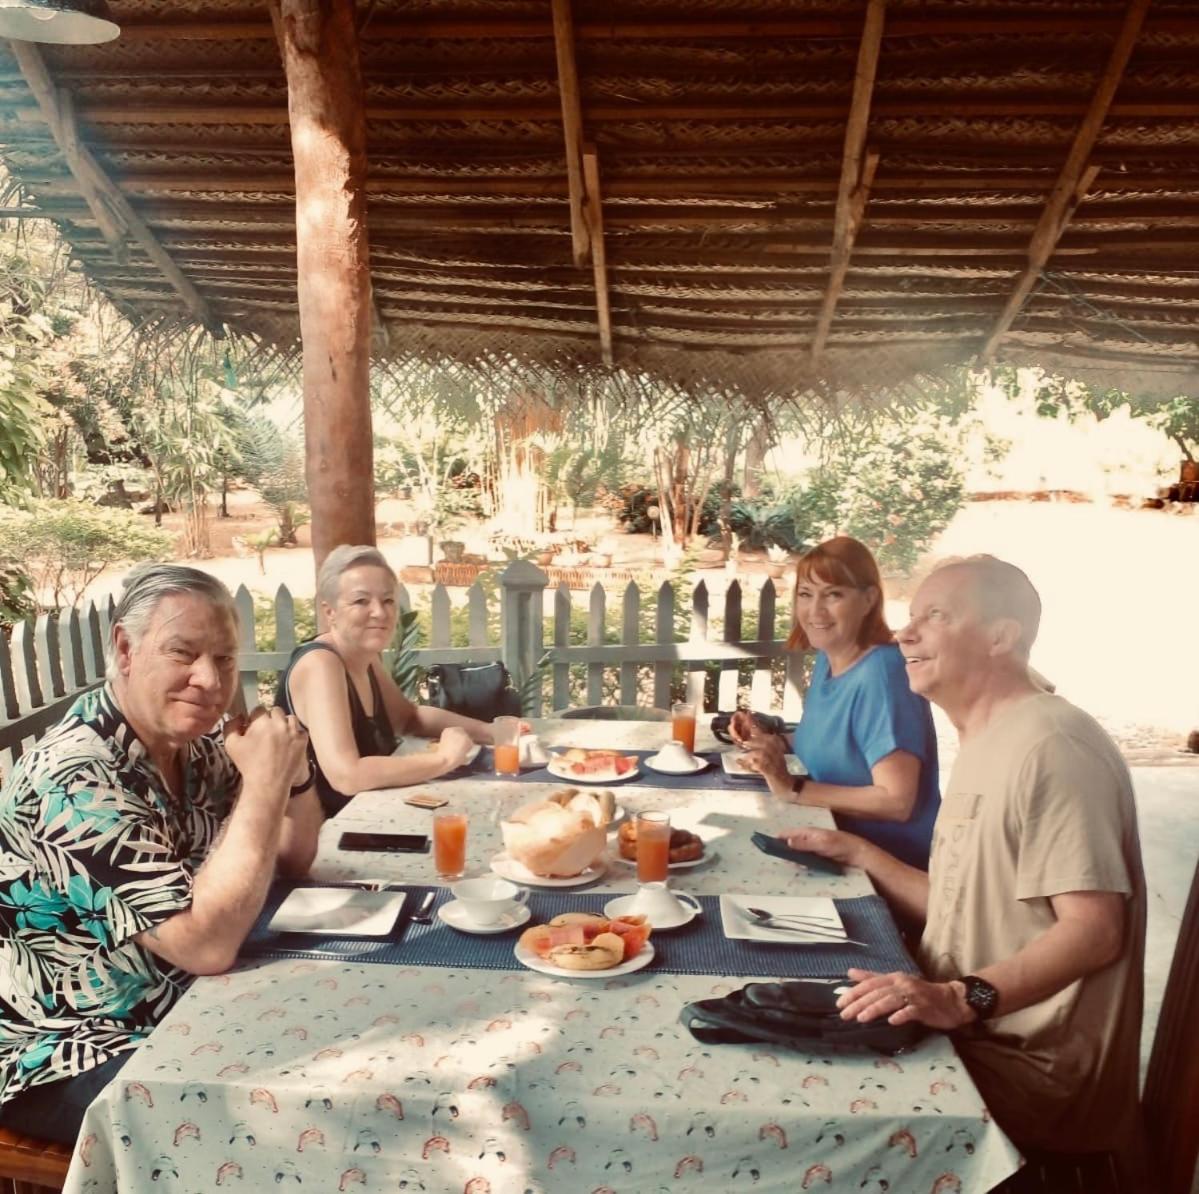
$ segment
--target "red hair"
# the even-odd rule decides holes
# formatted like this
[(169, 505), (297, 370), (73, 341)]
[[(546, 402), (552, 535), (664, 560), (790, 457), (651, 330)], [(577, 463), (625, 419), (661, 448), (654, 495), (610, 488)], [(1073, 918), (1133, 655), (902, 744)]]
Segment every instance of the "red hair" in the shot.
[[(863, 590), (874, 587), (876, 600), (864, 617), (858, 632), (858, 646), (865, 647), (894, 642), (894, 635), (884, 619), (882, 581), (877, 562), (864, 544), (849, 536), (838, 536), (818, 545), (800, 558), (796, 568), (796, 587), (806, 581), (816, 580), (822, 583)], [(810, 650), (811, 643), (795, 616), (793, 603), (793, 627), (786, 643), (788, 649)]]

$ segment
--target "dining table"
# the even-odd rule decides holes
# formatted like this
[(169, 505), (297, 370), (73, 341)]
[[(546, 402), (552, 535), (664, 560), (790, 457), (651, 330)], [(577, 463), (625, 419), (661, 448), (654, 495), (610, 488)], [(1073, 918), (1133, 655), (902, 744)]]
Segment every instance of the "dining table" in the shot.
[[(670, 736), (668, 723), (546, 718), (531, 723), (544, 747), (614, 748), (637, 754), (638, 769), (609, 788), (624, 815), (659, 809), (704, 840), (704, 861), (670, 877), (703, 908), (695, 926), (650, 937), (658, 952), (645, 968), (615, 977), (556, 977), (529, 969), (514, 957), (518, 931), (485, 935), (458, 932), (441, 918), (451, 894), (433, 871), (433, 855), (348, 851), (338, 845), (346, 831), (431, 834), (433, 812), (404, 802), (414, 795), (448, 800), (467, 812), (467, 874), (486, 875), (503, 848), (501, 823), (519, 806), (568, 785), (537, 767), (497, 778), (486, 749), (473, 766), (412, 787), (362, 792), (323, 827), (310, 882), (326, 885), (376, 884), (405, 890), (405, 913), (426, 891), (434, 894), (430, 925), (402, 916), (389, 938), (351, 942), (272, 934), (263, 925), (287, 889), (277, 883), (235, 969), (197, 979), (87, 1111), (64, 1188), (68, 1193), (157, 1190), (210, 1194), (215, 1190), (423, 1191), (444, 1194), (654, 1194), (688, 1189), (942, 1194), (989, 1191), (1019, 1169), (1021, 1156), (991, 1117), (949, 1037), (933, 1032), (899, 1055), (824, 1046), (701, 1042), (679, 1020), (687, 1004), (729, 994), (747, 983), (809, 973), (833, 980), (845, 969), (845, 945), (729, 942), (720, 931), (719, 897), (810, 896), (835, 900), (849, 925), (875, 925), (897, 942), (894, 925), (864, 872), (820, 873), (758, 851), (750, 833), (833, 823), (827, 810), (779, 802), (761, 781), (726, 778), (717, 754), (727, 750), (700, 721), (695, 752), (709, 764), (694, 776), (662, 776), (644, 760)], [(593, 912), (613, 896), (637, 891), (636, 871), (612, 845), (589, 885), (531, 889), (532, 922), (571, 904)]]

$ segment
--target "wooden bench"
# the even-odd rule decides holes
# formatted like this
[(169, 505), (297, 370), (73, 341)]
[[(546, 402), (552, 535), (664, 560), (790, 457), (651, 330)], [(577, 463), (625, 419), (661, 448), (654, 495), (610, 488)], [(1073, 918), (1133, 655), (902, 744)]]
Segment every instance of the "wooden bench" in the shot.
[(42, 1191), (59, 1191), (63, 1188), (73, 1149), (60, 1144), (23, 1136), (0, 1127), (0, 1194), (38, 1194)]

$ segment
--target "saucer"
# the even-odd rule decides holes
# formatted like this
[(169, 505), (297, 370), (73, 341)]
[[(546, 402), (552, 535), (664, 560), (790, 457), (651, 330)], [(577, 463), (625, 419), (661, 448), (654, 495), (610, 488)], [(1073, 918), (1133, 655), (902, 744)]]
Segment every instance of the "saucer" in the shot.
[(696, 756), (691, 756), (691, 765), (680, 768), (665, 766), (659, 760), (659, 755), (648, 756), (644, 761), (646, 766), (652, 770), (666, 775), (688, 775), (697, 773), (705, 769), (709, 764), (709, 760)]
[[(697, 902), (694, 906), (684, 900), (679, 900), (680, 908), (684, 918), (668, 925), (660, 925), (650, 921), (654, 932), (667, 932), (683, 927), (703, 913)], [(604, 906), (604, 914), (610, 918), (618, 918), (624, 915), (636, 914), (634, 906), (636, 894), (621, 896), (607, 902)]]
[(530, 919), (531, 914), (527, 904), (522, 904), (507, 912), (493, 924), (481, 925), (469, 920), (461, 903), (455, 899), (439, 907), (437, 915), (441, 921), (456, 930), (467, 933), (484, 935), (503, 933), (521, 926)]
[(595, 882), (606, 872), (606, 861), (603, 855), (579, 874), (574, 876), (560, 877), (541, 876), (532, 872), (522, 864), (509, 857), (505, 851), (492, 858), (490, 865), (492, 871), (504, 878), (519, 885), (539, 887), (569, 887), (580, 886)]

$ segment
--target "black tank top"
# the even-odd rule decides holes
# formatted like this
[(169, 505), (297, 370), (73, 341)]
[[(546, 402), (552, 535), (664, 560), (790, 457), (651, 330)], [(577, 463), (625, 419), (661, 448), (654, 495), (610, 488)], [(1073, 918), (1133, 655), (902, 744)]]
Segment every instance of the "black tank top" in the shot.
[[(372, 667), (368, 673), (374, 712), (367, 714), (348, 672), (346, 677), (351, 725), (359, 756), (383, 756), (392, 754), (399, 742), (390, 722), (376, 676)], [(342, 793), (331, 784), (325, 775), (310, 740), (307, 753), (313, 767), (318, 795), (326, 817), (331, 817), (345, 807), (355, 793)], [(341, 658), (335, 647), (323, 642), (311, 641), (296, 648), (278, 682), (275, 704), (286, 713), (296, 713), (289, 692), (289, 678), (298, 661), (313, 650), (326, 650)]]

